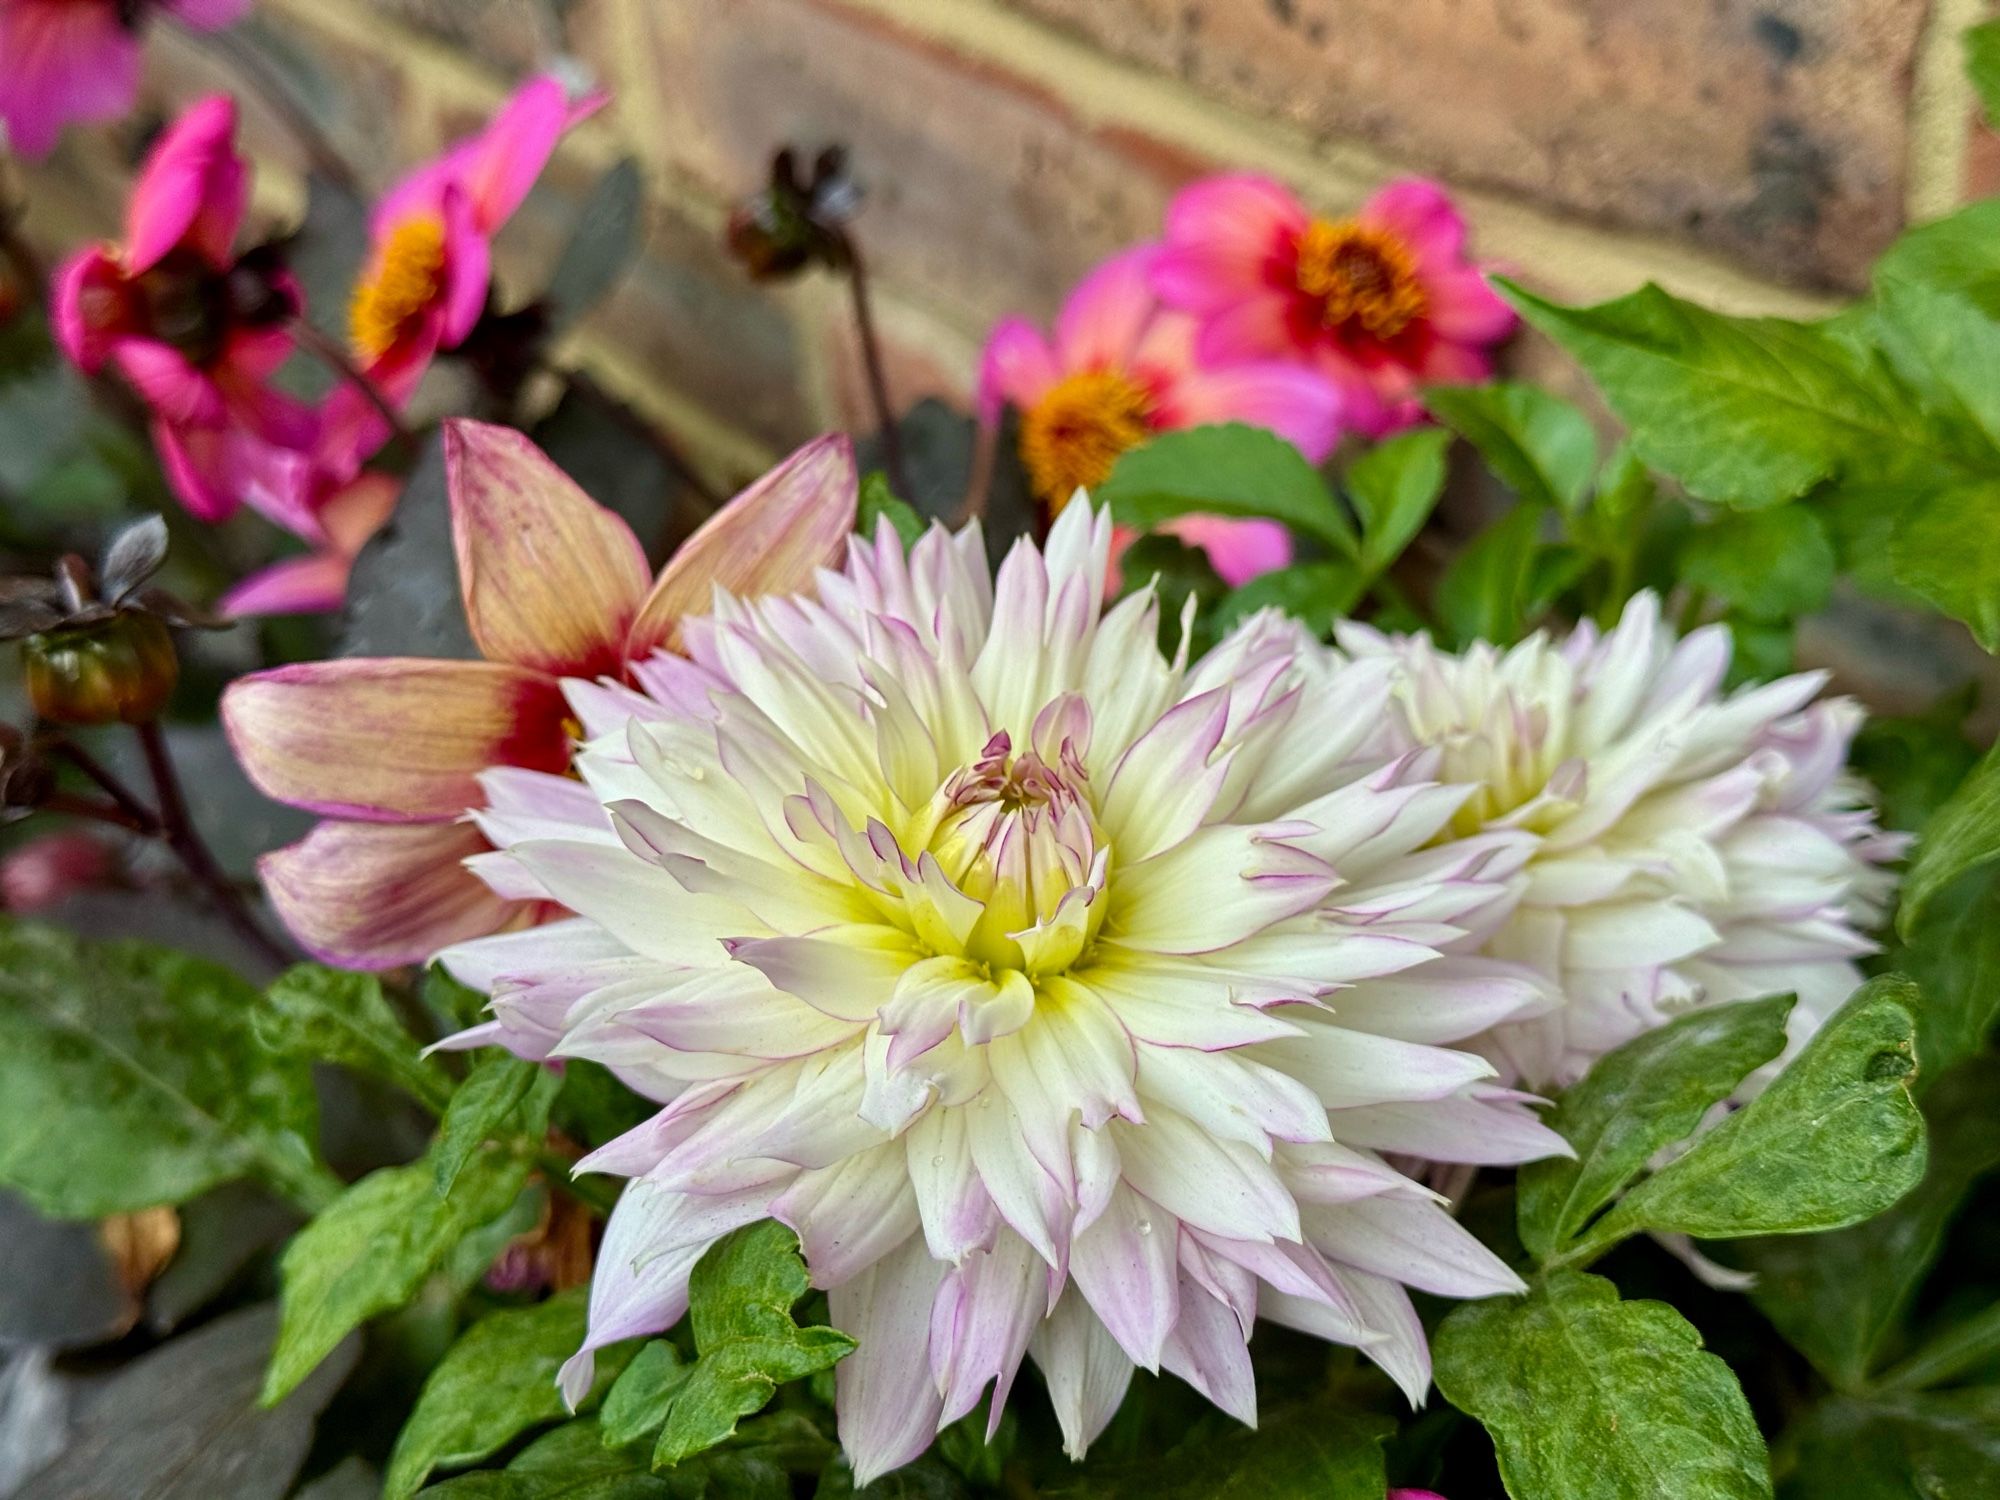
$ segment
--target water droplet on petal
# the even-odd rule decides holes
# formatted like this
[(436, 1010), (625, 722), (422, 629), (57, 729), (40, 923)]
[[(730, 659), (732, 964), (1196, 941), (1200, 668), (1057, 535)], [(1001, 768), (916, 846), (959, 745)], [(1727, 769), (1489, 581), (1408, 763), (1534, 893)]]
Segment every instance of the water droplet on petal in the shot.
[(942, 1154), (932, 1155), (930, 1163), (932, 1167), (942, 1167), (945, 1163), (945, 1158)]
[(1140, 1220), (1137, 1226), (1138, 1233), (1143, 1236), (1149, 1236), (1153, 1231), (1153, 1223), (1149, 1220)]

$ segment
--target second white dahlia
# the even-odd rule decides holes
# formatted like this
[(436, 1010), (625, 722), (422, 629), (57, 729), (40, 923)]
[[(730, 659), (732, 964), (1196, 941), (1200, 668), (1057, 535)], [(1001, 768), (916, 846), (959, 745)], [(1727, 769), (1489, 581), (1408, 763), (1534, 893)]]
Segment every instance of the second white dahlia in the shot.
[(589, 1383), (590, 1349), (670, 1325), (686, 1310), (688, 1271), (717, 1236), (768, 1214), (794, 1227), (834, 1320), (861, 1345), (837, 1370), (840, 1435), (861, 1481), (913, 1458), (992, 1386), (995, 1422), (1024, 1355), (1040, 1365), (1071, 1451), (1079, 1455), (1116, 1409), (1134, 1366), (1172, 1370), (1246, 1422), (1256, 1414), (1247, 1339), (1260, 1314), (1364, 1350), (1418, 1400), (1430, 1378), (1424, 1336), (1405, 1289), (1474, 1297), (1519, 1289), (1515, 1276), (1385, 1157), (1515, 1163), (1565, 1149), (1460, 1041), (1549, 1003), (1527, 970), (1470, 954), (1508, 915), (1533, 838), (1511, 830), (1450, 835), (1468, 791), (1436, 782), (1436, 752), (1356, 759), (1387, 711), (1391, 663), (1350, 665), (1275, 615), (1252, 620), (1197, 666), (1162, 656), (1150, 592), (1103, 612), (1109, 520), (1081, 501), (1064, 510), (1043, 554), (1024, 541), (989, 582), (980, 534), (933, 531), (906, 556), (887, 526), (806, 598), (730, 601), (684, 630), (687, 659), (659, 657), (635, 673), (650, 694), (574, 682), (570, 699), (587, 736), (577, 781), (514, 769), (489, 776), (482, 873), (507, 894), (553, 898), (575, 919), (453, 949), (452, 971), (492, 994), (495, 1020), (463, 1039), (604, 1062), (664, 1107), (581, 1165), (630, 1177), (599, 1256), (587, 1345), (564, 1373), (573, 1394)]

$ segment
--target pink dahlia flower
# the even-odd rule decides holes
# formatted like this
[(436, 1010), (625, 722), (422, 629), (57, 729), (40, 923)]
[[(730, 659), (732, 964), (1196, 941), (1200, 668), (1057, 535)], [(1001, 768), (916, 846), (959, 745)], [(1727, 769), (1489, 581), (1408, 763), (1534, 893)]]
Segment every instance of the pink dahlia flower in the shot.
[(660, 648), (679, 649), (681, 616), (707, 607), (715, 587), (751, 592), (804, 587), (853, 526), (857, 482), (845, 439), (819, 439), (727, 504), (650, 580), (641, 546), (621, 518), (591, 500), (520, 433), (467, 421), (446, 423), (447, 480), (463, 600), (481, 661), (352, 658), (276, 668), (237, 680), (222, 697), (223, 724), (248, 777), (269, 796), (328, 816), (303, 841), (265, 856), (259, 870), (274, 907), (304, 948), (330, 962), (377, 969), (425, 959), (445, 944), (542, 919), (547, 903), (513, 888), (490, 889), (465, 868), (490, 847), (467, 812), (506, 806), (507, 776), (485, 777), (496, 768), (559, 773), (570, 767), (574, 722), (560, 682), (581, 677), (615, 701), (645, 701), (621, 685)]
[(1482, 381), (1491, 371), (1491, 350), (1512, 332), (1516, 319), (1465, 253), (1465, 222), (1440, 186), (1416, 178), (1394, 182), (1370, 198), (1354, 216), (1338, 220), (1314, 217), (1291, 191), (1266, 176), (1226, 175), (1203, 180), (1180, 192), (1168, 210), (1164, 246), (1153, 276), (1162, 301), (1200, 320), (1199, 350), (1205, 361), (1294, 360), (1322, 371), (1340, 386), (1349, 425), (1375, 437), (1421, 418), (1420, 384)]
[(129, 111), (138, 90), (143, 26), (157, 10), (201, 31), (232, 25), (248, 8), (250, 0), (0, 0), (0, 126), (15, 152), (31, 160), (46, 155), (67, 123), (113, 119)]
[[(1272, 360), (1211, 361), (1197, 358), (1193, 320), (1161, 309), (1150, 287), (1159, 247), (1143, 246), (1109, 259), (1077, 286), (1062, 309), (1051, 340), (1022, 318), (1004, 318), (992, 332), (983, 355), (979, 395), (982, 419), (994, 423), (1009, 403), (1019, 412), (1021, 456), (1039, 502), (1054, 515), (1079, 491), (1094, 488), (1107, 477), (1119, 456), (1159, 431), (1234, 420), (1268, 428), (1291, 442), (1315, 463), (1328, 456), (1341, 434), (1339, 396), (1332, 384), (1306, 368)], [(1235, 585), (1291, 561), (1291, 536), (1278, 522), (1196, 516), (1180, 519), (1162, 528), (1203, 549), (1224, 581)]]
[(217, 607), (225, 614), (239, 617), (332, 612), (341, 608), (354, 561), (365, 544), (390, 517), (402, 492), (402, 480), (380, 472), (367, 472), (304, 505), (294, 514), (277, 513), (272, 516), (313, 548), (307, 555), (280, 560), (244, 579), (225, 595)]
[(586, 1344), (561, 1375), (572, 1399), (589, 1387), (593, 1349), (673, 1324), (686, 1309), (689, 1270), (718, 1235), (769, 1215), (797, 1230), (813, 1279), (860, 1348), (837, 1368), (839, 1432), (860, 1482), (910, 1460), (991, 1389), (996, 1424), (1024, 1356), (1041, 1366), (1071, 1453), (1080, 1455), (1116, 1409), (1134, 1367), (1171, 1370), (1245, 1422), (1257, 1409), (1246, 1339), (1260, 1315), (1363, 1349), (1417, 1401), (1430, 1380), (1425, 1338), (1405, 1289), (1469, 1298), (1520, 1290), (1517, 1278), (1384, 1154), (1511, 1163), (1566, 1150), (1480, 1058), (1450, 1044), (1547, 1002), (1526, 970), (1466, 953), (1505, 918), (1530, 838), (1506, 830), (1439, 842), (1468, 792), (1435, 781), (1436, 752), (1368, 760), (1361, 744), (1387, 706), (1388, 664), (1351, 669), (1281, 616), (1251, 619), (1197, 666), (1161, 656), (1150, 588), (1104, 612), (1109, 518), (1074, 503), (1055, 522), (1044, 553), (1022, 540), (990, 582), (980, 532), (931, 530), (908, 555), (886, 525), (819, 580), (818, 598), (720, 599), (712, 617), (683, 623), (689, 659), (657, 657), (636, 675), (657, 704), (569, 685), (587, 739), (573, 779), (511, 771), (488, 779), (489, 879), (567, 907), (571, 920), (461, 945), (441, 957), (458, 978), (492, 994), (494, 1020), (459, 1040), (604, 1062), (662, 1108), (578, 1167), (629, 1177), (599, 1255)]
[(1537, 838), (1520, 905), (1485, 951), (1530, 965), (1554, 981), (1565, 1003), (1541, 1017), (1499, 1025), (1479, 1044), (1510, 1077), (1538, 1087), (1572, 1083), (1601, 1055), (1690, 1007), (1789, 992), (1799, 996), (1789, 1024), (1794, 1049), (1853, 992), (1894, 882), (1884, 865), (1901, 854), (1905, 838), (1880, 831), (1864, 787), (1845, 772), (1846, 753), (1862, 714), (1849, 700), (1815, 700), (1825, 674), (1808, 673), (1723, 695), (1731, 639), (1723, 626), (1706, 626), (1679, 640), (1661, 620), (1657, 597), (1639, 593), (1607, 635), (1586, 623), (1560, 641), (1538, 634), (1506, 651), (1481, 644), (1456, 657), (1422, 637), (1387, 638), (1360, 626), (1342, 626), (1339, 641), (1366, 668), (1394, 662), (1399, 678), (1384, 749), (1438, 748), (1446, 776), (1479, 786), (1454, 819), (1461, 835), (1510, 828)]
[(152, 412), (152, 434), (168, 478), (179, 499), (201, 520), (220, 520), (234, 511), (246, 496), (278, 494), (319, 430), (314, 412), (267, 383), (295, 349), (289, 326), (302, 307), (293, 279), (261, 257), (236, 258), (233, 246), (248, 200), (249, 170), (234, 147), (236, 105), (226, 96), (211, 96), (192, 106), (159, 138), (132, 190), (123, 245), (85, 248), (67, 260), (55, 275), (53, 315), (57, 340), (68, 357), (88, 374), (112, 364), (138, 392)]
[[(350, 337), (364, 372), (390, 400), (400, 405), (413, 393), (436, 353), (462, 344), (486, 308), (491, 276), (491, 241), (527, 197), (566, 130), (602, 106), (602, 94), (572, 103), (559, 80), (545, 75), (519, 88), (487, 128), (413, 171), (382, 197), (371, 215), (369, 253), (350, 305)], [(352, 387), (343, 387), (328, 400), (328, 431), (346, 434), (357, 462), (384, 442), (387, 430), (372, 407)]]

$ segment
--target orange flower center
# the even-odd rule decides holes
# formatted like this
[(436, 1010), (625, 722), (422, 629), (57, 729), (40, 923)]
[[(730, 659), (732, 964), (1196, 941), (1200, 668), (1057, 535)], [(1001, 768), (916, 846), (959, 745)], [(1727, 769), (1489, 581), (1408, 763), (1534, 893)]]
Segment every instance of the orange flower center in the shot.
[(412, 321), (436, 300), (442, 289), (445, 260), (445, 230), (441, 219), (426, 215), (401, 220), (392, 230), (379, 251), (373, 269), (355, 288), (350, 308), (350, 335), (355, 350), (368, 360), (379, 358), (395, 345)]
[(1034, 490), (1053, 515), (1060, 512), (1078, 488), (1091, 489), (1106, 480), (1119, 456), (1150, 436), (1154, 400), (1145, 388), (1129, 375), (1113, 370), (1091, 370), (1069, 375), (1050, 387), (1023, 416), (1019, 448)]
[(1295, 279), (1299, 291), (1320, 303), (1321, 323), (1331, 329), (1355, 327), (1380, 340), (1392, 339), (1427, 311), (1427, 299), (1409, 249), (1395, 234), (1351, 220), (1332, 221), (1315, 218), (1298, 236)]

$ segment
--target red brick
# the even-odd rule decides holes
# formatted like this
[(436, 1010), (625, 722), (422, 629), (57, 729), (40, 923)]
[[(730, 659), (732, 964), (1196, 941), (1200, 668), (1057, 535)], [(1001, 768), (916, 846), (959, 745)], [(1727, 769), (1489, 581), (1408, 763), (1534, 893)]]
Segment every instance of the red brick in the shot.
[(1361, 138), (1410, 166), (1631, 227), (1676, 233), (1803, 284), (1858, 285), (1868, 262), (1901, 225), (1912, 61), (1928, 7), (1924, 0), (1004, 0), (1010, 6), (1059, 23), (1104, 47), (1257, 114), (1289, 119), (1321, 138)]
[[(1013, 310), (1046, 316), (1078, 277), (1104, 255), (1156, 232), (1165, 199), (1181, 177), (1112, 136), (1094, 133), (1047, 93), (881, 19), (817, 0), (680, 0), (679, 4), (635, 6), (645, 43), (629, 57), (593, 57), (591, 61), (631, 89), (654, 90), (658, 117), (636, 144), (728, 199), (760, 184), (774, 146), (846, 142), (869, 193), (856, 233), (885, 278), (939, 300), (971, 326)], [(597, 28), (580, 46), (603, 45), (609, 30)]]

